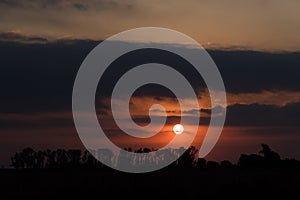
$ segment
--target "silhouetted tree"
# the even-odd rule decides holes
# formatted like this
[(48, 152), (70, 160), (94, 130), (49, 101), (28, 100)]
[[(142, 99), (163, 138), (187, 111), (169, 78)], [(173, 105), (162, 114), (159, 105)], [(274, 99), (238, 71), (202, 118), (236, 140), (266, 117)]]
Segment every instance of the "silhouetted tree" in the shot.
[(274, 166), (278, 166), (280, 164), (281, 160), (279, 154), (271, 150), (269, 146), (265, 144), (261, 144), (262, 148), (262, 150), (258, 152), (262, 154), (263, 154), (265, 162), (265, 165), (269, 166), (267, 167)]
[(239, 166), (244, 168), (247, 167), (258, 167), (262, 166), (262, 164), (264, 160), (264, 158), (262, 156), (254, 154), (247, 155), (245, 154), (241, 154), (239, 159), (238, 164)]
[(233, 165), (230, 161), (226, 160), (222, 160), (224, 161), (220, 161), (222, 162), (220, 163), (222, 167), (227, 168), (229, 168), (233, 166)]
[(15, 154), (11, 159), (11, 166), (15, 168), (16, 169), (24, 169), (24, 163), (23, 159), (21, 155), (21, 153), (15, 153)]
[(189, 147), (186, 151), (182, 147), (178, 149), (165, 149), (155, 150), (148, 148), (140, 148), (133, 152), (141, 155), (132, 154), (132, 149), (128, 148), (121, 150), (118, 156), (115, 156), (111, 150), (107, 149), (103, 149), (84, 151), (83, 153), (78, 149), (71, 149), (67, 150), (63, 149), (52, 150), (48, 149), (44, 151), (40, 150), (36, 152), (31, 148), (26, 148), (19, 152), (15, 153), (11, 160), (11, 166), (17, 169), (29, 169), (36, 168), (34, 169), (51, 168), (95, 168), (104, 167), (103, 163), (98, 161), (94, 156), (110, 165), (113, 162), (119, 165), (122, 165), (129, 168), (134, 166), (143, 165), (155, 165), (159, 164), (166, 165), (175, 160), (170, 167), (179, 167), (190, 168), (195, 167), (198, 169), (213, 169), (221, 167), (224, 168), (234, 167), (249, 168), (259, 168), (263, 167), (266, 168), (276, 167), (295, 168), (300, 167), (300, 162), (295, 159), (289, 159), (281, 160), (279, 154), (271, 150), (269, 146), (265, 144), (261, 144), (262, 148), (263, 149), (258, 152), (264, 156), (256, 154), (241, 154), (239, 159), (237, 165), (233, 165), (230, 161), (224, 160), (220, 163), (213, 161), (207, 161), (203, 158), (198, 158), (198, 149), (193, 146)]
[(287, 158), (283, 160), (282, 161), (282, 167), (291, 169), (296, 168), (300, 168), (300, 161), (299, 161), (295, 159), (291, 159)]
[(45, 163), (44, 160), (45, 162), (45, 157), (43, 152), (39, 150), (38, 152), (35, 152), (35, 161), (36, 159), (35, 168), (36, 168), (40, 169), (45, 167)]
[(202, 158), (198, 158), (198, 160), (196, 166), (197, 168), (201, 169), (205, 169), (206, 167), (206, 163), (207, 163), (206, 159)]
[(269, 146), (265, 144), (261, 144), (262, 148), (262, 150), (258, 152), (264, 155), (262, 156), (255, 154), (245, 155), (247, 154), (241, 154), (240, 159), (239, 157), (238, 165), (241, 167), (277, 167), (280, 165), (281, 161), (279, 154), (271, 150)]
[(178, 162), (177, 162), (179, 166), (188, 167), (195, 167), (197, 162), (197, 157), (198, 149), (196, 147), (192, 146), (188, 148), (182, 155), (178, 160)]
[(220, 167), (220, 164), (218, 162), (214, 161), (208, 161), (206, 165), (208, 169), (215, 169)]

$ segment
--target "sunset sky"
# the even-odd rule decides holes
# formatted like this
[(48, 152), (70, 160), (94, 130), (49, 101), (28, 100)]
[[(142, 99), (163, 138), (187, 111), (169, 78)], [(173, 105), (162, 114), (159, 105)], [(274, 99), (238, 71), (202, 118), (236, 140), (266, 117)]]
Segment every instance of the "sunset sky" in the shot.
[[(72, 119), (72, 88), (78, 70), (82, 62), (89, 52), (100, 42), (110, 36), (132, 28), (151, 26), (170, 28), (188, 35), (204, 46), (216, 64), (223, 78), (227, 94), (227, 116), (224, 129), (219, 141), (207, 159), (220, 161), (226, 159), (236, 162), (240, 153), (258, 153), (261, 143), (268, 144), (283, 157), (300, 159), (300, 47), (300, 2), (296, 0), (255, 0), (251, 1), (237, 0), (224, 1), (192, 0), (187, 1), (167, 0), (162, 1), (126, 0), (122, 1), (100, 0), (83, 1), (77, 0), (0, 0), (0, 70), (0, 165), (8, 166), (11, 156), (17, 151), (29, 146), (35, 149), (60, 148), (83, 148)], [(97, 112), (101, 126), (108, 131), (112, 140), (122, 146), (131, 146), (138, 149), (142, 145), (157, 148), (166, 143), (173, 137), (172, 126), (178, 122), (180, 117), (180, 110), (174, 96), (163, 88), (155, 86), (140, 88), (131, 99), (131, 115), (137, 123), (143, 125), (149, 122), (148, 109), (154, 103), (162, 104), (170, 117), (160, 135), (148, 140), (123, 139), (122, 132), (114, 125), (108, 106), (110, 101), (105, 92), (112, 86), (106, 86), (103, 94), (99, 91), (95, 99)], [(199, 131), (193, 144), (199, 148), (206, 132), (211, 110), (220, 108), (211, 108), (210, 96), (204, 83), (194, 78), (192, 72), (186, 69), (188, 75), (197, 91), (200, 108), (191, 107), (183, 108), (185, 115), (193, 117), (193, 113), (197, 112), (201, 114)], [(118, 74), (118, 70), (112, 70), (104, 80), (108, 80)], [(156, 110), (156, 115), (160, 117), (160, 110)], [(177, 64), (175, 60), (166, 62)], [(188, 96), (185, 101), (190, 101)]]

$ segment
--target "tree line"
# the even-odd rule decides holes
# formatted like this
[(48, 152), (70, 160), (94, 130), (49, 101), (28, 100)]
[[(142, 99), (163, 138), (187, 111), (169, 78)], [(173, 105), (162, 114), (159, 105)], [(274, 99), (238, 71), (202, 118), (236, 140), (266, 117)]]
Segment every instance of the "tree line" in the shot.
[[(186, 151), (182, 148), (176, 149), (168, 149), (163, 152), (157, 151), (156, 154), (158, 159), (167, 161), (169, 159), (177, 160), (168, 167), (174, 167), (197, 168), (203, 169), (212, 168), (221, 168), (219, 167), (228, 168), (232, 167), (247, 168), (256, 168), (260, 167), (267, 168), (273, 167), (277, 168), (288, 167), (300, 167), (300, 162), (295, 159), (281, 159), (279, 154), (275, 152), (266, 144), (261, 144), (262, 149), (256, 154), (241, 154), (237, 163), (234, 164), (227, 160), (223, 160), (221, 162), (209, 161), (203, 158), (198, 158), (198, 149), (193, 146), (189, 147)], [(63, 149), (51, 150), (49, 149), (36, 151), (29, 147), (19, 152), (15, 153), (11, 158), (11, 166), (16, 169), (41, 169), (76, 168), (101, 168), (105, 167), (102, 163), (97, 160), (93, 155), (101, 156), (102, 159), (106, 159), (106, 161), (111, 161), (113, 158), (113, 153), (107, 149), (100, 149), (96, 152), (84, 151), (77, 149), (71, 149), (67, 150)], [(132, 148), (126, 148), (124, 152), (118, 156), (117, 161), (119, 164), (126, 161), (130, 165), (135, 165), (149, 163), (156, 164), (152, 157), (146, 157), (142, 159), (135, 161), (128, 159), (123, 159), (128, 156), (125, 152), (132, 152)], [(141, 148), (133, 152), (138, 153), (148, 153), (154, 150), (147, 148)]]

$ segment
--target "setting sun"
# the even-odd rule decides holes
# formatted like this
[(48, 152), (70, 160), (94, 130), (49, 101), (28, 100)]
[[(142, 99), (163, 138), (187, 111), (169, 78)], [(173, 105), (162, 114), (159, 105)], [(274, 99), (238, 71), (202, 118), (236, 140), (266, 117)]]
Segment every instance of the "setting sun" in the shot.
[(179, 124), (177, 124), (173, 126), (173, 130), (175, 134), (182, 134), (184, 130), (184, 129), (183, 125)]

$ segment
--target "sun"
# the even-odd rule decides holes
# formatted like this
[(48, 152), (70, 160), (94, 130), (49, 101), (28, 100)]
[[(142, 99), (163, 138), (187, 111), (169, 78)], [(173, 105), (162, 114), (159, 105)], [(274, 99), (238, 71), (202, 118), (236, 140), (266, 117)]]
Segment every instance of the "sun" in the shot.
[(183, 133), (184, 129), (183, 125), (179, 124), (177, 124), (173, 126), (173, 130), (175, 134), (179, 134), (178, 135)]

